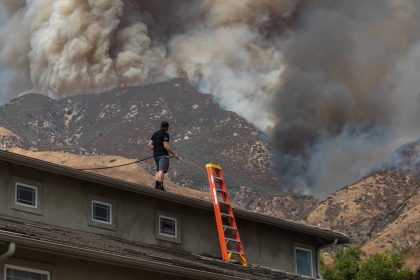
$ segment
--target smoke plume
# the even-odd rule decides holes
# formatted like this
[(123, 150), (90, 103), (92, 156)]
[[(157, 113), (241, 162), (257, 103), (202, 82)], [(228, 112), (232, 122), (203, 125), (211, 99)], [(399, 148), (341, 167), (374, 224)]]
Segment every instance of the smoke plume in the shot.
[(374, 165), (385, 158), (394, 149), (400, 145), (418, 137), (420, 129), (420, 82), (418, 78), (420, 73), (420, 31), (417, 27), (420, 23), (420, 1), (413, 1), (359, 1), (321, 1), (313, 4), (302, 15), (300, 26), (285, 39), (282, 50), (284, 64), (286, 69), (281, 78), (282, 84), (274, 99), (273, 113), (277, 118), (273, 132), (273, 136), (282, 156), (279, 169), (293, 188), (299, 187), (304, 190), (311, 186), (311, 191), (327, 193), (332, 190), (337, 183), (346, 184), (363, 175)]
[(372, 0), (360, 1), (332, 0), (202, 0), (152, 1), (138, 0), (0, 0), (7, 19), (0, 31), (0, 63), (17, 77), (8, 84), (7, 94), (1, 100), (12, 97), (27, 89), (40, 91), (52, 97), (103, 91), (121, 84), (141, 84), (160, 81), (173, 77), (184, 77), (196, 82), (204, 92), (211, 93), (222, 106), (238, 113), (270, 135), (273, 144), (278, 150), (278, 169), (283, 179), (281, 188), (323, 195), (362, 176), (373, 166), (387, 157), (392, 150), (402, 144), (419, 137), (420, 87), (420, 2), (416, 0)]
[(266, 1), (232, 1), (210, 0), (201, 1), (185, 0), (176, 1), (104, 0), (34, 0), (22, 1), (0, 0), (8, 16), (7, 24), (0, 30), (0, 63), (21, 74), (20, 81), (38, 91), (57, 97), (74, 94), (98, 92), (122, 84), (140, 84), (159, 81), (172, 77), (181, 76), (191, 79), (201, 85), (202, 89), (215, 95), (222, 105), (231, 110), (237, 111), (264, 129), (271, 123), (267, 107), (274, 92), (278, 89), (279, 77), (282, 70), (281, 54), (276, 46), (277, 36), (283, 30), (298, 4), (297, 0)]

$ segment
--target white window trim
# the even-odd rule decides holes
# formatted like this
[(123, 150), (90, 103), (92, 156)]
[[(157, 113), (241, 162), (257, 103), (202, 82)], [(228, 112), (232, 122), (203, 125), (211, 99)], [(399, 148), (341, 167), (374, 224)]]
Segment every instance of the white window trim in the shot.
[[(310, 259), (311, 271), (311, 276), (309, 277), (314, 277), (314, 273), (313, 258), (313, 250), (310, 249), (297, 246), (296, 245), (294, 250), (295, 262), (295, 272), (298, 273), (297, 270), (297, 257), (296, 250), (300, 250), (310, 252), (311, 260)], [(302, 276), (306, 276), (308, 275), (304, 275)]]
[[(30, 185), (17, 181), (15, 184), (15, 204), (21, 206), (36, 209), (38, 209), (38, 200), (39, 192), (38, 187)], [(17, 191), (18, 185), (25, 187), (30, 188), (35, 190), (35, 206), (30, 205), (18, 202), (17, 199)]]
[[(97, 200), (92, 199), (91, 202), (91, 220), (95, 222), (101, 223), (109, 225), (112, 225), (112, 220), (113, 212), (112, 214), (113, 209), (112, 208), (112, 204)], [(109, 222), (101, 220), (99, 220), (94, 218), (94, 203), (99, 204), (106, 205), (104, 206), (109, 206), (110, 208), (109, 218)]]
[(5, 264), (4, 269), (4, 279), (6, 280), (7, 278), (7, 268), (12, 269), (29, 272), (42, 274), (47, 275), (47, 279), (50, 280), (51, 278), (51, 273), (48, 271), (35, 269), (24, 267), (12, 265)]
[[(177, 219), (175, 218), (164, 215), (159, 215), (159, 235), (176, 239), (178, 238), (177, 233), (177, 227), (178, 227), (177, 223)], [(170, 220), (175, 221), (175, 235), (165, 234), (167, 233), (162, 233), (161, 228), (161, 222), (160, 224), (161, 218), (164, 218)]]

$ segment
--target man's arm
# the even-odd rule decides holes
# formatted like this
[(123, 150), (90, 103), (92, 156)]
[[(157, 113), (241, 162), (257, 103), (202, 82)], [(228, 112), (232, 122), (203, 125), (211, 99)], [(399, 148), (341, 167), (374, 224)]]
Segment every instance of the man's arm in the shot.
[(164, 144), (164, 148), (174, 157), (178, 159), (179, 159), (179, 157), (176, 153), (172, 148), (170, 144), (168, 143), (170, 142), (164, 141), (163, 144)]
[(154, 140), (149, 140), (148, 145), (149, 148), (153, 149), (154, 148), (153, 141)]

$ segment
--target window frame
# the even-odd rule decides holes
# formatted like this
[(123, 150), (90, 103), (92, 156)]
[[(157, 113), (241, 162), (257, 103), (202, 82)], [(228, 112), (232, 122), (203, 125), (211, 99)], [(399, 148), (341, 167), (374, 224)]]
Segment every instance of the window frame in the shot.
[[(175, 218), (160, 214), (158, 218), (159, 219), (159, 223), (158, 228), (159, 226), (159, 232), (158, 230), (159, 235), (165, 236), (168, 237), (177, 239), (178, 235), (177, 231), (178, 227), (177, 223), (178, 223), (176, 218)], [(175, 235), (173, 235), (162, 232), (161, 223), (161, 219), (171, 220), (175, 222)]]
[[(315, 272), (314, 267), (315, 269), (314, 262), (314, 250), (308, 246), (305, 246), (301, 244), (294, 246), (294, 263), (295, 273), (300, 275), (303, 276), (310, 277), (314, 277)], [(311, 260), (310, 264), (311, 266), (311, 275), (303, 275), (298, 273), (297, 268), (297, 250), (306, 251), (306, 252), (310, 252)]]
[[(116, 201), (111, 199), (94, 195), (89, 195), (88, 204), (88, 222), (89, 226), (116, 231), (117, 215), (116, 217), (117, 207)], [(94, 214), (93, 209), (94, 203), (105, 205), (110, 207), (110, 222), (106, 222), (101, 220), (94, 219), (93, 212)]]
[(34, 273), (42, 274), (47, 275), (47, 280), (51, 280), (51, 273), (50, 271), (37, 269), (20, 266), (8, 264), (5, 264), (4, 267), (4, 279), (6, 280), (7, 278), (7, 269), (12, 269), (17, 270)]
[[(12, 176), (11, 180), (9, 184), (10, 206), (11, 209), (37, 215), (43, 215), (43, 187), (41, 182), (37, 181), (30, 180), (22, 177)], [(36, 207), (26, 204), (17, 202), (17, 190), (19, 184), (24, 187), (28, 187), (36, 190), (36, 198), (35, 196), (36, 203)]]
[[(14, 202), (15, 204), (20, 206), (27, 207), (34, 209), (38, 209), (39, 194), (39, 190), (37, 186), (35, 186), (23, 183), (19, 181), (15, 181), (14, 184)], [(18, 186), (20, 186), (33, 189), (35, 190), (35, 206), (30, 205), (18, 202)]]
[[(108, 225), (112, 225), (113, 221), (112, 219), (113, 209), (112, 204), (110, 203), (105, 202), (93, 199), (91, 201), (91, 220), (94, 222), (102, 223)], [(109, 221), (110, 222), (97, 219), (94, 218), (94, 204), (100, 205), (104, 205), (109, 207)]]
[[(165, 211), (161, 210), (157, 210), (156, 213), (156, 239), (170, 242), (180, 244), (182, 243), (181, 236), (181, 220), (179, 215), (175, 214)], [(161, 227), (160, 223), (161, 219), (162, 218), (170, 220), (175, 221), (175, 236), (161, 232)]]

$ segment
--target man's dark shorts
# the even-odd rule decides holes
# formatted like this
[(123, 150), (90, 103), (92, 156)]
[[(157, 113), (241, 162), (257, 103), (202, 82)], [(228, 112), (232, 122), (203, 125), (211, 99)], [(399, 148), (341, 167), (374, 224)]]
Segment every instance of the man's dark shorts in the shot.
[(169, 166), (169, 156), (163, 155), (165, 156), (156, 157), (154, 158), (155, 160), (157, 171), (157, 172), (162, 171), (165, 173), (167, 173)]

